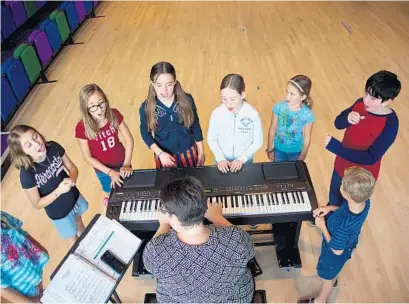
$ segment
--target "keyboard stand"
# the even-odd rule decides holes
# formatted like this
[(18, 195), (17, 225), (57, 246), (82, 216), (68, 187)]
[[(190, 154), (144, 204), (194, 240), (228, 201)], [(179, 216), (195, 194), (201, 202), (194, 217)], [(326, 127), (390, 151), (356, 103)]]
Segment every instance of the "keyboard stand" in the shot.
[(254, 242), (254, 247), (275, 246), (276, 248), (277, 258), (279, 267), (281, 268), (290, 267), (301, 268), (302, 264), (298, 247), (298, 241), (302, 222), (291, 222), (289, 223), (278, 223), (272, 224), (272, 229), (264, 230), (245, 230), (251, 235), (268, 234), (272, 234), (275, 240), (271, 241), (259, 242)]
[(144, 239), (142, 243), (134, 257), (133, 261), (132, 270), (132, 277), (138, 277), (141, 275), (151, 274), (145, 269), (143, 262), (143, 251), (147, 244), (149, 240)]
[(287, 223), (279, 223), (273, 224), (273, 231), (275, 243), (276, 255), (277, 253), (278, 266), (281, 268), (290, 267), (301, 268), (302, 264), (300, 255), (298, 247), (298, 241), (302, 222), (291, 222)]

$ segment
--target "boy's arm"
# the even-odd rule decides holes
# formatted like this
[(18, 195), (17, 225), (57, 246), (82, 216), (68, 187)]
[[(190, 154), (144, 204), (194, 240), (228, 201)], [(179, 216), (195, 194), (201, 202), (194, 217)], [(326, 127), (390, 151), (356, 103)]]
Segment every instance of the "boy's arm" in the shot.
[(348, 161), (363, 165), (371, 165), (376, 163), (386, 152), (395, 140), (397, 135), (399, 125), (396, 115), (392, 118), (389, 117), (384, 129), (380, 135), (367, 150), (356, 150), (351, 148), (347, 148), (343, 147), (341, 142), (334, 138), (331, 139), (326, 147), (326, 149), (343, 158)]
[(337, 231), (334, 235), (334, 237), (330, 234), (325, 224), (324, 226), (320, 227), (322, 231), (324, 237), (333, 253), (337, 255), (341, 255), (344, 251), (344, 249), (346, 245), (346, 234)]
[(350, 126), (351, 125), (348, 121), (348, 116), (349, 114), (352, 110), (355, 104), (362, 100), (360, 99), (358, 99), (352, 106), (342, 111), (336, 118), (334, 122), (335, 127), (340, 130), (340, 129), (344, 129)]

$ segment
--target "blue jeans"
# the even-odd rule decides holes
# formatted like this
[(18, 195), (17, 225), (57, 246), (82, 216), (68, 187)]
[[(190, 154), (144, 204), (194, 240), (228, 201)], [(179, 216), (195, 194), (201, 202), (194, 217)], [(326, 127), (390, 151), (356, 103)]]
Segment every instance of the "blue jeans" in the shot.
[(328, 206), (329, 205), (341, 206), (343, 202), (346, 202), (345, 198), (341, 195), (340, 188), (342, 183), (342, 179), (338, 173), (337, 173), (334, 168), (333, 172), (330, 185), (329, 198)]
[(78, 228), (76, 222), (76, 218), (82, 216), (83, 213), (88, 209), (88, 205), (87, 201), (85, 201), (84, 197), (80, 194), (78, 199), (71, 212), (65, 217), (61, 219), (53, 220), (51, 221), (57, 230), (61, 238), (65, 239), (73, 237), (77, 234)]
[(284, 152), (280, 150), (276, 149), (274, 149), (274, 162), (294, 161), (296, 161), (301, 154), (301, 151), (299, 152), (292, 153)]

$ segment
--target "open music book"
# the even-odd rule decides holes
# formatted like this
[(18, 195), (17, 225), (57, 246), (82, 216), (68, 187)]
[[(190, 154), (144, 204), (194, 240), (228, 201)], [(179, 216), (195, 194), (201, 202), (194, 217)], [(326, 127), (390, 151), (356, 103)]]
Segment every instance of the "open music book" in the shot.
[(125, 228), (117, 222), (101, 215), (85, 237), (79, 244), (74, 253), (70, 254), (45, 290), (40, 302), (47, 303), (97, 303), (106, 302), (113, 291), (117, 282), (121, 275), (117, 273), (108, 266), (100, 259), (107, 249), (121, 260), (128, 265), (141, 244), (141, 240), (135, 236)]

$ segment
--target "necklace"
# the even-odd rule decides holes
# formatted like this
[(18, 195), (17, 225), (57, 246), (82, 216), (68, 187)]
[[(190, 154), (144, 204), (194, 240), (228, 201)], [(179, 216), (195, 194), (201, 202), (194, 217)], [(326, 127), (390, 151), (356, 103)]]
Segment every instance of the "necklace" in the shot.
[[(39, 162), (36, 162), (36, 164), (37, 164), (44, 167), (48, 168), (51, 164), (51, 160), (50, 162), (49, 158), (47, 154), (46, 157), (43, 161)], [(46, 161), (44, 160), (48, 160), (48, 165), (45, 165), (41, 163)]]

